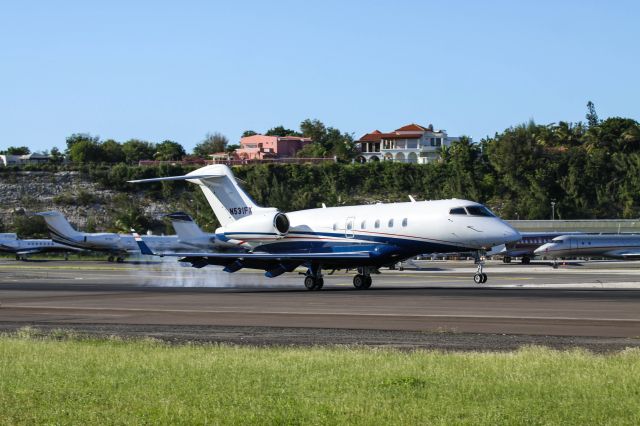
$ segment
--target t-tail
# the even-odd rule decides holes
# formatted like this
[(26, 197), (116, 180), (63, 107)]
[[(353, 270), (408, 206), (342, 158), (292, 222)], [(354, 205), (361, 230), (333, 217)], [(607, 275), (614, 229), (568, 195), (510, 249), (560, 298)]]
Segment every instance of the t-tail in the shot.
[(36, 214), (43, 217), (54, 241), (73, 245), (74, 244), (82, 240), (83, 234), (72, 227), (63, 214), (57, 211), (49, 211)]
[(207, 240), (207, 236), (189, 215), (183, 212), (174, 212), (165, 216), (170, 219), (173, 227), (179, 239), (186, 242), (191, 241)]
[(185, 180), (199, 185), (215, 214), (222, 226), (225, 226), (239, 219), (256, 213), (261, 210), (250, 197), (239, 185), (233, 175), (232, 171), (225, 165), (218, 164), (203, 167), (182, 176), (165, 177), (148, 179), (135, 180), (129, 181), (130, 183), (153, 182)]

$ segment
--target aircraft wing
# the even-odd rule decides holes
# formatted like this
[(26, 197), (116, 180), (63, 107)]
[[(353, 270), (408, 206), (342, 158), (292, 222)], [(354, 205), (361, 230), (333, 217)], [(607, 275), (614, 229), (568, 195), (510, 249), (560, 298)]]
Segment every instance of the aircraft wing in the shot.
[(616, 252), (614, 256), (620, 258), (627, 260), (636, 260), (640, 259), (640, 250), (629, 250), (627, 251), (620, 251)]

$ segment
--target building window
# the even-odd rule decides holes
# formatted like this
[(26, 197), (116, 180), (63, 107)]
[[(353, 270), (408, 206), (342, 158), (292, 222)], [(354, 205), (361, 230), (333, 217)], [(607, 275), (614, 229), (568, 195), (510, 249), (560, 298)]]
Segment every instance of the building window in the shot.
[(362, 229), (366, 229), (366, 220), (363, 220), (361, 223), (361, 224), (360, 228)]
[(380, 220), (376, 220), (374, 226), (375, 228), (379, 228), (380, 226)]
[(407, 227), (408, 223), (408, 219), (406, 218), (404, 218), (402, 222), (402, 226), (405, 227)]
[(390, 219), (388, 222), (388, 227), (391, 228), (394, 226), (394, 219)]

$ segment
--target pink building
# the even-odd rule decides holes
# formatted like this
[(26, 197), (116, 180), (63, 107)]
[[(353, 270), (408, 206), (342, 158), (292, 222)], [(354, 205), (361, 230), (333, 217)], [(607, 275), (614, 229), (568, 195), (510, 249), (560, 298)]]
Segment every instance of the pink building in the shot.
[(241, 138), (240, 143), (240, 148), (234, 152), (240, 160), (251, 160), (258, 159), (294, 157), (298, 151), (308, 144), (312, 142), (311, 138), (307, 138), (292, 136), (276, 136), (255, 135)]

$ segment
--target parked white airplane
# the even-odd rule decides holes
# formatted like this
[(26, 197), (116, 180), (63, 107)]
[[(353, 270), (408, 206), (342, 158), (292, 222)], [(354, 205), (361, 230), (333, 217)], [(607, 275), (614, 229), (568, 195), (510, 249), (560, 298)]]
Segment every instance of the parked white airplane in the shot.
[[(323, 287), (322, 269), (344, 269), (357, 268), (358, 272), (353, 281), (354, 286), (359, 289), (370, 288), (371, 274), (383, 266), (390, 265), (424, 252), (482, 251), (494, 246), (520, 239), (520, 234), (480, 204), (462, 199), (322, 208), (283, 213), (274, 208), (258, 207), (238, 184), (229, 168), (223, 165), (211, 165), (196, 170), (184, 176), (138, 180), (130, 182), (154, 182), (170, 180), (185, 180), (199, 185), (222, 226), (216, 230), (216, 238), (252, 250), (247, 253), (216, 253), (196, 252), (177, 254), (163, 254), (183, 257), (182, 261), (189, 262), (196, 268), (211, 264), (225, 266), (225, 271), (234, 272), (244, 268), (263, 269), (267, 277), (275, 277), (303, 265), (307, 268), (304, 284), (309, 290), (317, 290)], [(480, 261), (473, 281), (479, 283), (486, 282)], [(155, 254), (141, 239), (139, 245), (143, 254)]]
[[(80, 232), (73, 228), (63, 215), (56, 211), (37, 213), (44, 217), (53, 240), (60, 243), (84, 249), (109, 253), (108, 261), (123, 262), (126, 255), (131, 254), (139, 254), (140, 250), (131, 234), (103, 233), (92, 233)], [(144, 241), (156, 251), (161, 252), (167, 251), (176, 252), (193, 251), (194, 245), (180, 239), (175, 235), (170, 236), (144, 236)], [(192, 222), (193, 226), (198, 227)]]
[(14, 253), (16, 256), (16, 260), (25, 260), (28, 255), (31, 254), (47, 252), (65, 252), (65, 257), (66, 259), (66, 253), (80, 251), (79, 249), (47, 239), (19, 239), (15, 233), (0, 233), (0, 252)]
[(166, 215), (170, 220), (180, 243), (195, 248), (205, 249), (211, 251), (225, 251), (244, 252), (247, 251), (236, 244), (222, 241), (216, 237), (214, 233), (207, 233), (202, 230), (189, 215), (183, 212), (177, 212)]
[(584, 234), (582, 235), (565, 235), (555, 238), (549, 243), (543, 245), (535, 250), (535, 254), (541, 256), (545, 256), (554, 258), (578, 256), (585, 257), (602, 257), (626, 260), (636, 260), (640, 259), (640, 235), (618, 234), (604, 234), (600, 235), (590, 234)]
[(521, 257), (521, 264), (529, 264), (531, 259), (536, 256), (535, 251), (537, 249), (544, 244), (551, 242), (555, 238), (562, 235), (579, 235), (584, 233), (578, 232), (521, 232), (521, 240), (507, 244), (500, 249), (500, 250), (490, 254), (503, 256), (503, 263), (510, 263), (513, 257)]

